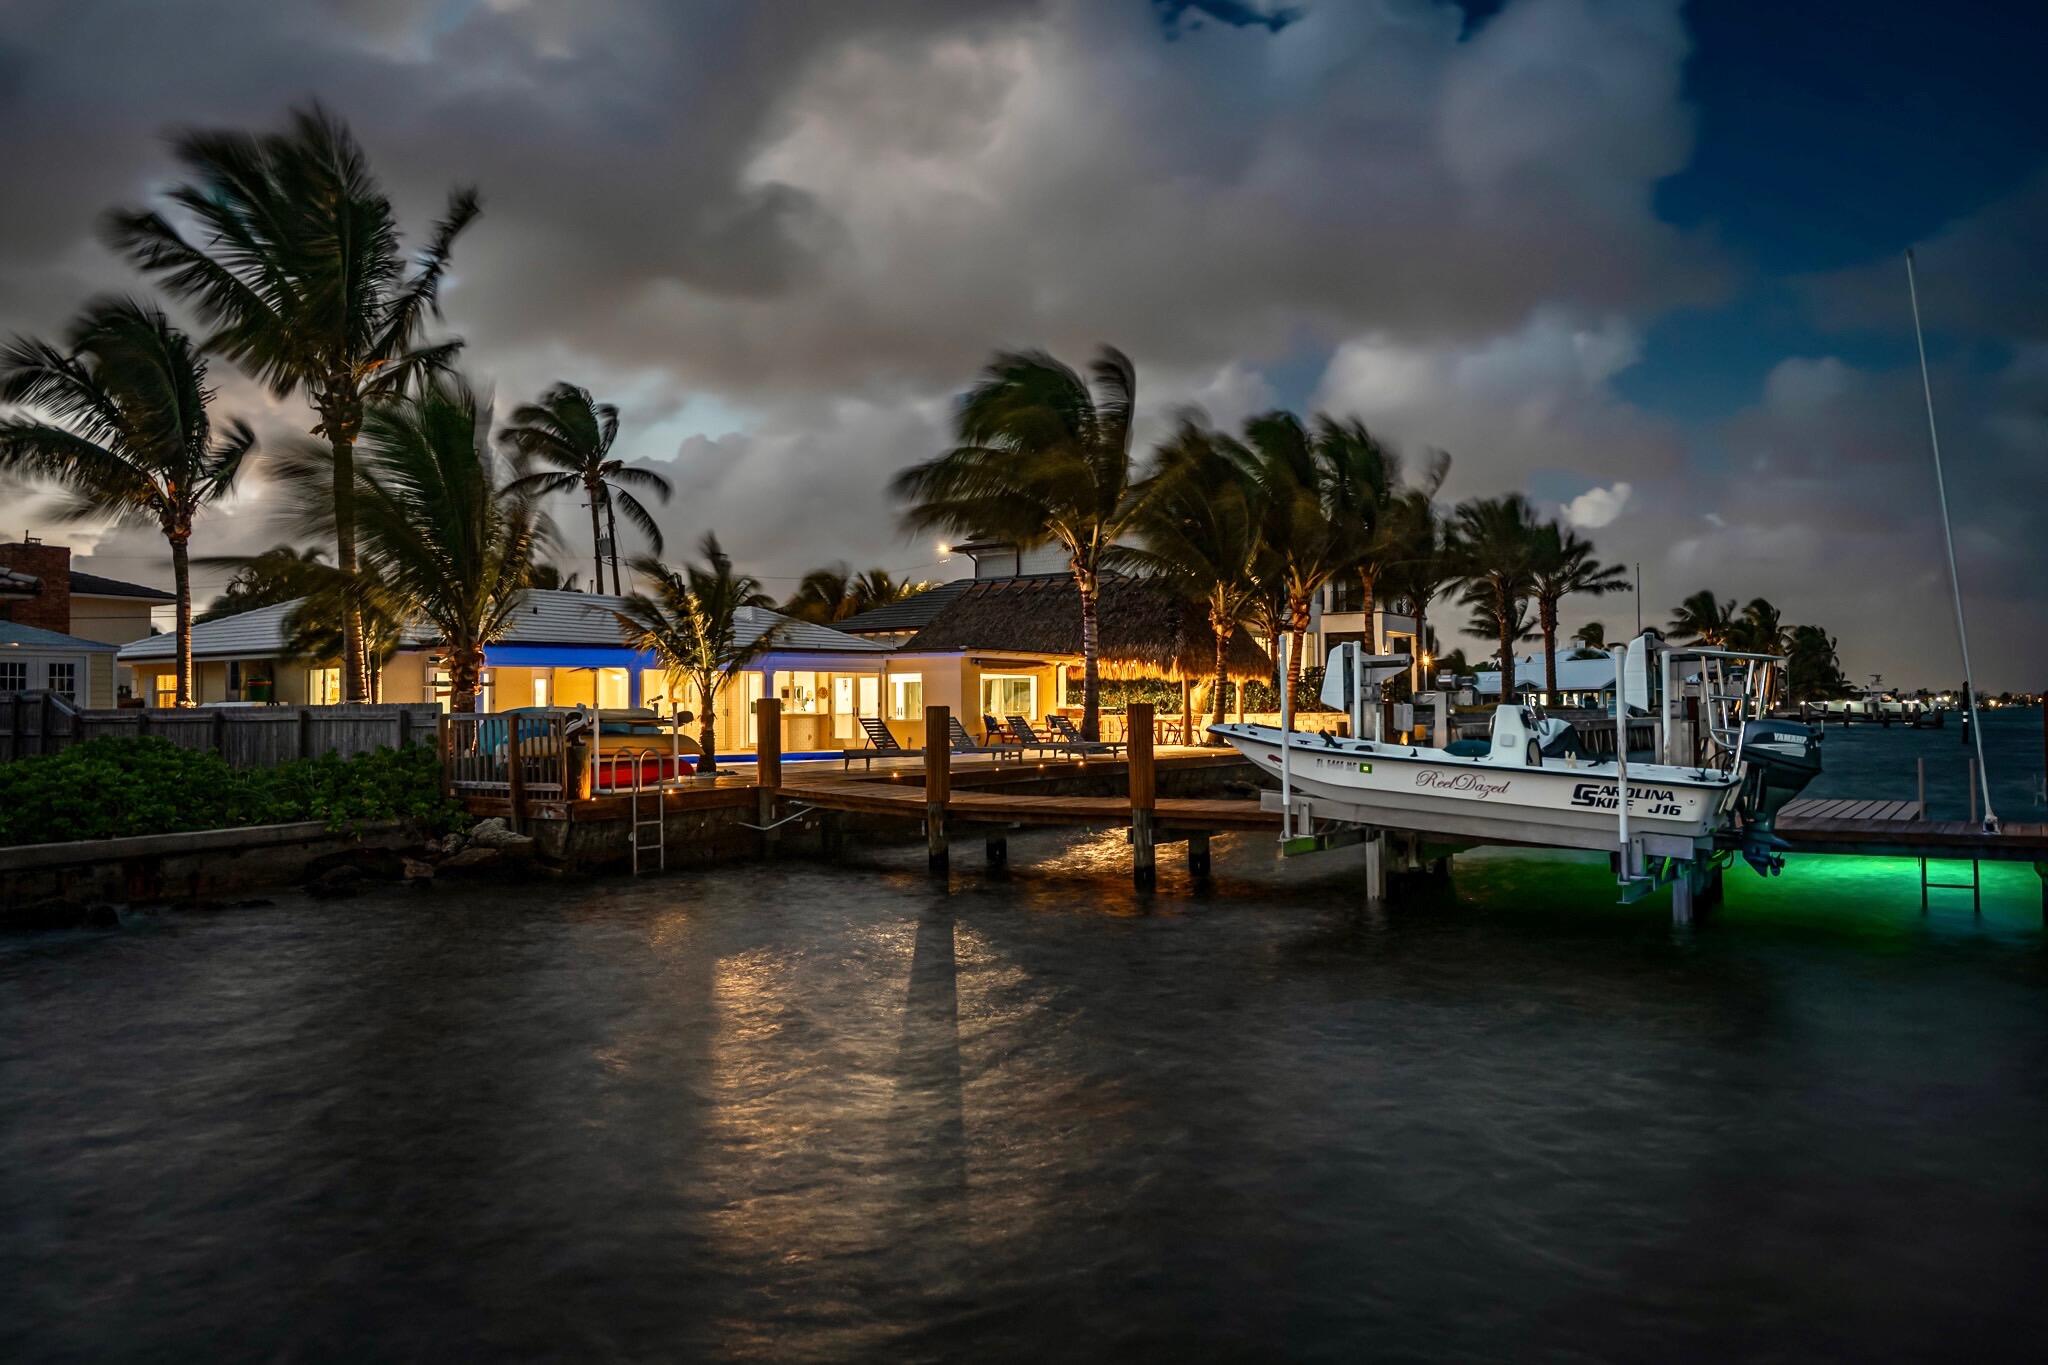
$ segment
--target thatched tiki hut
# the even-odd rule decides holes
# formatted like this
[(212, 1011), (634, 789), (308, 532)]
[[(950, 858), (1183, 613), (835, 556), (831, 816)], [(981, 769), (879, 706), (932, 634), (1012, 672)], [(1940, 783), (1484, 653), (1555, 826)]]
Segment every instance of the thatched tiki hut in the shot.
[[(1035, 719), (1065, 707), (1068, 675), (1078, 680), (1081, 670), (1081, 613), (1072, 580), (1064, 574), (978, 580), (954, 594), (920, 630), (901, 645), (889, 668), (892, 674), (915, 667), (923, 669), (927, 700), (951, 705), (973, 731), (981, 732), (984, 718), (1021, 714)], [(1105, 575), (1101, 586), (1099, 665), (1104, 680), (1156, 680), (1180, 686), (1182, 737), (1200, 733), (1193, 717), (1204, 714), (1215, 671), (1215, 646), (1205, 610), (1155, 580)], [(1226, 654), (1226, 672), (1233, 682), (1271, 678), (1272, 661), (1247, 631), (1237, 631)], [(957, 666), (957, 682), (947, 675)]]

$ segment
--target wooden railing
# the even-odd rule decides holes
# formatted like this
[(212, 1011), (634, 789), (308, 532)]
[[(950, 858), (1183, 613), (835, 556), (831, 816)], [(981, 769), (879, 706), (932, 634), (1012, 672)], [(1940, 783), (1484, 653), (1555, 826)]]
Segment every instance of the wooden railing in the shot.
[(571, 791), (570, 752), (572, 733), (582, 727), (577, 713), (566, 709), (539, 714), (452, 714), (444, 717), (440, 739), (447, 784), (455, 793), (505, 797), (522, 809), (528, 798), (559, 801)]
[(85, 740), (109, 736), (153, 736), (188, 749), (217, 751), (235, 768), (268, 767), (288, 760), (334, 753), (345, 757), (432, 740), (440, 710), (432, 703), (230, 707), (82, 709), (61, 696), (46, 692), (0, 693), (0, 761), (58, 751)]

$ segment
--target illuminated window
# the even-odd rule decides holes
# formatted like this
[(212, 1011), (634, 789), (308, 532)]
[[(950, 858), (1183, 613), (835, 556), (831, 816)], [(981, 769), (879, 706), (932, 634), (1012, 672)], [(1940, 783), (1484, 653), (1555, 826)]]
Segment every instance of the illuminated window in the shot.
[(776, 674), (777, 693), (786, 714), (817, 714), (824, 709), (820, 692), (820, 676), (812, 670)]
[(307, 697), (310, 705), (336, 705), (341, 699), (340, 667), (310, 668), (307, 674)]
[(623, 709), (628, 707), (630, 694), (628, 672), (625, 668), (602, 668), (597, 671), (596, 692), (597, 704), (600, 709)]
[(1036, 716), (1036, 676), (1027, 674), (983, 674), (981, 680), (982, 713), (1002, 720), (1014, 714), (1028, 718)]
[(160, 708), (168, 708), (176, 706), (176, 673), (162, 673), (153, 676), (152, 701), (154, 706)]
[(889, 679), (890, 689), (890, 705), (889, 718), (897, 720), (922, 720), (924, 704), (923, 681), (921, 673), (892, 674)]
[(537, 673), (532, 679), (533, 705), (538, 708), (547, 708), (550, 704), (550, 693), (551, 675), (544, 673)]

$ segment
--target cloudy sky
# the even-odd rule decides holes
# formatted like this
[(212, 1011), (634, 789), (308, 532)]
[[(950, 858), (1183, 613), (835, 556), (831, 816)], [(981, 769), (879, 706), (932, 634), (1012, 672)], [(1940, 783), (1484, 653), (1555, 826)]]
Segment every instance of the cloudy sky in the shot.
[[(1519, 488), (1586, 528), (1605, 558), (1642, 565), (1646, 621), (1702, 586), (1830, 627), (1852, 674), (1939, 685), (1959, 677), (1900, 253), (1915, 243), (1979, 674), (1991, 689), (2042, 686), (2048, 667), (2048, 97), (2035, 69), (2048, 21), (2028, 5), (1620, 0), (977, 0), (304, 0), (300, 2), (0, 0), (0, 331), (54, 334), (87, 296), (141, 283), (95, 239), (100, 212), (159, 194), (175, 174), (162, 135), (176, 125), (267, 127), (315, 97), (352, 123), (418, 237), (456, 183), (479, 186), (486, 212), (460, 242), (445, 324), (504, 406), (568, 378), (621, 406), (624, 454), (676, 482), (662, 519), (675, 549), (712, 527), (775, 589), (830, 558), (933, 577), (965, 570), (898, 532), (887, 475), (943, 447), (950, 402), (997, 346), (1043, 346), (1077, 363), (1105, 341), (1134, 355), (1151, 429), (1189, 402), (1228, 422), (1273, 404), (1357, 415), (1404, 447), (1452, 452), (1451, 498)], [(168, 564), (149, 534), (55, 527), (21, 488), (0, 489), (0, 531), (69, 538), (103, 573), (161, 582)], [(261, 548), (277, 539), (260, 477), (201, 531), (212, 553)], [(278, 434), (306, 428), (302, 406), (268, 400), (221, 365), (222, 404)], [(563, 503), (566, 567), (586, 563), (577, 506)], [(1632, 627), (1637, 604), (1623, 596), (1573, 612)]]

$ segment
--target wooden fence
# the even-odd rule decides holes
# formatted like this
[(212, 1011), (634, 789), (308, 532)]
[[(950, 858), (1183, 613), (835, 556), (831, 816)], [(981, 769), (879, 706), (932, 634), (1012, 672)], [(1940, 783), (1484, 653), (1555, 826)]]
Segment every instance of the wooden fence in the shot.
[(104, 736), (154, 736), (188, 749), (213, 750), (235, 767), (266, 767), (293, 759), (333, 753), (348, 757), (388, 747), (434, 742), (441, 709), (432, 703), (225, 707), (180, 709), (79, 709), (61, 697), (45, 692), (0, 693), (0, 761), (59, 751), (81, 741)]

